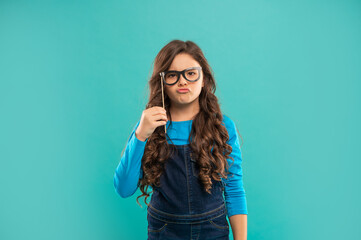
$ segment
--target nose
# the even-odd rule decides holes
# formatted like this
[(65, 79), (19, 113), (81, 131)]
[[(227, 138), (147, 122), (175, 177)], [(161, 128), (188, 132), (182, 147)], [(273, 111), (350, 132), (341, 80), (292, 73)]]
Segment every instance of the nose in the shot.
[(180, 74), (180, 78), (178, 82), (178, 85), (186, 85), (187, 84), (187, 80), (184, 78), (182, 74)]

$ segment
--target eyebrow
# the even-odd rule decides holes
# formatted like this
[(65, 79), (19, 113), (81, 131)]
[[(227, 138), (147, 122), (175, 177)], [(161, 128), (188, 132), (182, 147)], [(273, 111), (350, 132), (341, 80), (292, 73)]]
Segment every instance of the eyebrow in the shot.
[(201, 67), (199, 66), (191, 66), (193, 67), (189, 67), (181, 70), (172, 70), (174, 69), (170, 70), (170, 69), (167, 71), (182, 71), (186, 69), (190, 69), (196, 67)]

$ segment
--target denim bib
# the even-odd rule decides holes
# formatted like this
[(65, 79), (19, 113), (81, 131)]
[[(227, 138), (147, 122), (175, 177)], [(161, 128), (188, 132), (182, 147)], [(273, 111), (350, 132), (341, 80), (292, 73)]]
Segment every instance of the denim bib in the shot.
[(160, 178), (160, 187), (154, 187), (147, 211), (148, 225), (148, 239), (228, 239), (229, 229), (228, 223), (226, 217), (227, 211), (223, 197), (224, 185), (223, 181), (217, 181), (211, 178), (212, 182), (211, 194), (207, 193), (204, 189), (198, 176), (199, 172), (199, 168), (196, 163), (196, 160), (191, 157), (191, 151), (190, 144), (184, 145), (170, 145), (176, 149), (173, 155), (166, 161), (163, 173)]

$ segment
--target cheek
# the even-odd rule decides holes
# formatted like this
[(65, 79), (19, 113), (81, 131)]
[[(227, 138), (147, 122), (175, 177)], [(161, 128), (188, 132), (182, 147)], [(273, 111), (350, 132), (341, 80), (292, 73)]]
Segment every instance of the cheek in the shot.
[(202, 86), (199, 86), (199, 88), (197, 88), (197, 95), (199, 95), (200, 94), (202, 90)]
[(203, 82), (202, 82), (198, 85), (197, 86), (197, 91), (200, 92), (202, 90), (203, 86)]
[(173, 90), (171, 88), (167, 87), (165, 88), (164, 89), (164, 93), (168, 95), (169, 96), (174, 95), (173, 92)]

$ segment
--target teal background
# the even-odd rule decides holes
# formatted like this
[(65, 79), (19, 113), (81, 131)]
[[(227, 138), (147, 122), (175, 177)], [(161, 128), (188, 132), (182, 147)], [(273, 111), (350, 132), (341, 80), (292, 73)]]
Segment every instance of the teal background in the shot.
[(0, 2), (0, 199), (0, 239), (8, 240), (19, 239), (147, 239), (146, 204), (141, 209), (136, 202), (139, 190), (130, 198), (123, 199), (116, 194), (113, 184), (113, 175), (132, 128), (139, 119), (147, 101), (148, 91), (147, 81), (152, 69), (151, 65), (158, 51), (172, 39), (192, 40), (200, 46), (214, 71), (217, 83), (216, 93), (224, 113), (233, 119), (242, 137), (244, 183), (248, 206), (248, 239), (287, 240), (322, 239), (361, 239), (360, 137), (361, 133), (360, 83), (361, 75), (361, 1), (312, 0), (292, 1), (84, 1), (4, 1)]

